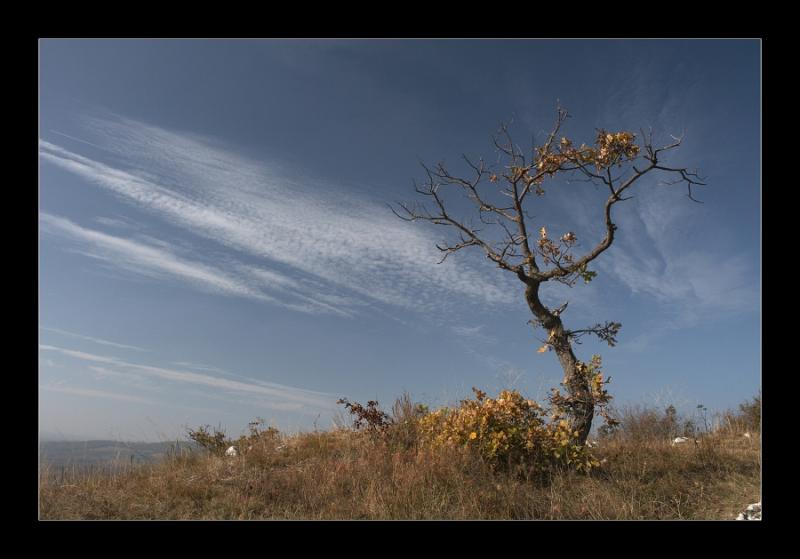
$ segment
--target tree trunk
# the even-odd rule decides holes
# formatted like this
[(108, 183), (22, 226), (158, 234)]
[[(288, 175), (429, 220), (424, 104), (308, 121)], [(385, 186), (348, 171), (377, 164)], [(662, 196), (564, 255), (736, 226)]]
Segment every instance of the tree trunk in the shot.
[(555, 351), (564, 372), (564, 377), (563, 381), (571, 401), (570, 410), (570, 430), (578, 432), (578, 444), (584, 444), (590, 432), (594, 414), (594, 404), (588, 379), (581, 374), (578, 367), (578, 361), (572, 349), (570, 340), (559, 316), (549, 311), (541, 302), (539, 298), (539, 283), (535, 282), (527, 285), (525, 294), (526, 300), (532, 312), (549, 336), (548, 341)]

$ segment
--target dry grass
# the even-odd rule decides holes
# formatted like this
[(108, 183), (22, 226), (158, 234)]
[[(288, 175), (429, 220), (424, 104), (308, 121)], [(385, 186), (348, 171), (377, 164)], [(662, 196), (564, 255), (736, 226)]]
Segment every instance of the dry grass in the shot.
[(119, 465), (110, 471), (58, 474), (43, 467), (40, 476), (40, 515), (42, 519), (733, 519), (746, 505), (760, 500), (760, 439), (757, 432), (745, 439), (742, 426), (732, 423), (720, 431), (700, 437), (698, 444), (671, 446), (668, 437), (642, 437), (641, 428), (626, 434), (624, 429), (601, 442), (595, 454), (604, 464), (588, 475), (564, 471), (543, 480), (528, 479), (518, 473), (497, 472), (464, 450), (439, 450), (435, 454), (415, 448), (413, 429), (398, 430), (394, 437), (380, 438), (344, 429), (265, 439), (244, 455), (232, 458), (199, 454), (175, 456), (158, 465)]

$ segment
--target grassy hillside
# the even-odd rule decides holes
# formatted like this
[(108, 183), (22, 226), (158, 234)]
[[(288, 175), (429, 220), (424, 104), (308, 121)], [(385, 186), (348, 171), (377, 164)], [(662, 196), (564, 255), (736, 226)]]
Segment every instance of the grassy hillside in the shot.
[(183, 452), (156, 464), (119, 463), (109, 472), (66, 472), (43, 466), (40, 475), (40, 514), (42, 519), (732, 519), (748, 504), (760, 501), (760, 437), (751, 418), (729, 413), (721, 428), (697, 435), (697, 441), (673, 446), (670, 437), (686, 424), (677, 421), (673, 411), (636, 410), (621, 414), (621, 427), (602, 436), (593, 452), (600, 465), (586, 474), (559, 468), (541, 476), (521, 468), (498, 468), (471, 450), (461, 446), (432, 449), (417, 443), (413, 423), (398, 421), (379, 436), (369, 430), (341, 429), (284, 436), (271, 429), (248, 439), (240, 456), (228, 457), (212, 452)]

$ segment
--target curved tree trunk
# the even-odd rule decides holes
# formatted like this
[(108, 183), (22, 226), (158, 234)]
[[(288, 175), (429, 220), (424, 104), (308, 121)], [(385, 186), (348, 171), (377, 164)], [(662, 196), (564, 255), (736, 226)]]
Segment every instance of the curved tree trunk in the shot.
[(588, 379), (581, 375), (578, 366), (578, 361), (572, 349), (569, 337), (559, 316), (549, 311), (541, 302), (539, 298), (539, 282), (528, 283), (525, 293), (526, 302), (536, 318), (546, 330), (549, 336), (549, 342), (555, 351), (564, 372), (564, 384), (571, 400), (570, 413), (570, 430), (579, 432), (578, 440), (579, 444), (584, 444), (590, 432), (594, 414), (594, 404)]

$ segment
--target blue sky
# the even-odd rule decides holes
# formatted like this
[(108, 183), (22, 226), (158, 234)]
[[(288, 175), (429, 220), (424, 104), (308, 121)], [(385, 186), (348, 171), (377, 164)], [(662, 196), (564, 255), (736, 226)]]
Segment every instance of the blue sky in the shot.
[[(596, 128), (636, 131), (650, 126), (664, 143), (683, 133), (685, 142), (669, 161), (700, 170), (710, 184), (695, 193), (704, 203), (690, 202), (683, 187), (659, 185), (657, 177), (638, 183), (633, 200), (615, 206), (616, 242), (594, 265), (599, 276), (590, 284), (545, 289), (545, 304), (571, 303), (563, 316), (566, 327), (579, 328), (610, 319), (624, 324), (615, 348), (588, 341), (575, 348), (582, 359), (601, 352), (616, 403), (730, 408), (759, 391), (761, 371), (760, 298), (760, 45), (758, 41), (394, 40), (368, 41), (44, 40), (40, 41), (40, 430), (45, 436), (163, 440), (182, 435), (186, 426), (221, 425), (236, 435), (256, 416), (288, 431), (330, 426), (338, 397), (389, 404), (405, 390), (432, 406), (452, 404), (476, 386), (491, 391), (510, 386), (539, 399), (562, 378), (554, 353), (537, 354), (542, 334), (531, 329), (521, 283), (476, 252), (461, 251), (439, 266), (436, 245), (448, 232), (395, 218), (386, 203), (414, 200), (412, 180), (423, 178), (419, 162), (447, 161), (458, 172), (461, 153), (496, 161), (490, 135), (505, 121), (520, 144), (540, 142), (553, 123), (558, 102), (573, 115), (562, 132), (577, 142), (592, 143)], [(530, 208), (536, 227), (575, 232), (587, 248), (602, 237), (602, 193), (585, 183), (556, 184)]]

